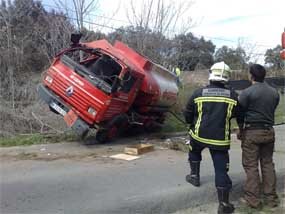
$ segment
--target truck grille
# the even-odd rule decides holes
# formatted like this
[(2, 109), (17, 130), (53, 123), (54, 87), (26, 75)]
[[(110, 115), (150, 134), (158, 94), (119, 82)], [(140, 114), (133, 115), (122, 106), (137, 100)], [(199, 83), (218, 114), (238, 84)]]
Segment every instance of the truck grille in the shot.
[(60, 81), (56, 78), (55, 78), (52, 85), (52, 89), (62, 98), (69, 104), (73, 106), (76, 106), (76, 109), (87, 109), (89, 106), (86, 100), (83, 96), (80, 96), (79, 90), (81, 90), (74, 86), (74, 88), (73, 92), (71, 96), (67, 96), (66, 93), (66, 89), (72, 85), (64, 82)]

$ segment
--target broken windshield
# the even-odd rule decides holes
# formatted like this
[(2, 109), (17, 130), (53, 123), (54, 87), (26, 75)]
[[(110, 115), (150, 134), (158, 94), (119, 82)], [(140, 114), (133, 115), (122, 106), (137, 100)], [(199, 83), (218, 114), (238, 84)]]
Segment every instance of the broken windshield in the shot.
[(98, 55), (98, 51), (96, 54), (87, 52), (80, 51), (76, 51), (68, 52), (61, 56), (61, 61), (66, 65), (72, 68), (73, 70), (86, 79), (98, 88), (105, 92), (109, 94), (117, 90), (118, 81), (122, 68), (116, 61), (109, 56), (105, 54)]

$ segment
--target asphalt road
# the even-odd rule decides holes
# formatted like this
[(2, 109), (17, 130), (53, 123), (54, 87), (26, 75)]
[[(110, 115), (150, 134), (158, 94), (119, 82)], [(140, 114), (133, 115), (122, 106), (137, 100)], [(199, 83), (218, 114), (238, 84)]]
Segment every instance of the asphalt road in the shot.
[[(78, 144), (64, 144), (44, 145), (28, 147), (4, 148), (0, 149), (1, 164), (0, 197), (0, 214), (67, 214), (142, 213), (171, 213), (199, 205), (216, 202), (216, 194), (214, 186), (214, 180), (212, 162), (208, 151), (204, 151), (201, 169), (201, 180), (202, 186), (198, 188), (193, 187), (184, 181), (185, 177), (189, 170), (186, 153), (167, 149), (157, 146), (155, 151), (142, 155), (139, 159), (132, 161), (112, 160), (108, 156), (122, 151), (125, 143), (137, 143), (136, 139), (131, 142), (119, 142), (105, 146), (86, 147)], [(234, 142), (231, 151), (230, 175), (233, 181), (232, 199), (238, 199), (242, 194), (242, 183), (244, 179), (244, 174), (241, 165), (241, 154), (239, 142)], [(276, 153), (274, 155), (278, 178), (278, 192), (284, 191), (285, 169), (284, 163), (285, 143), (284, 134), (285, 126), (276, 127), (277, 133)]]

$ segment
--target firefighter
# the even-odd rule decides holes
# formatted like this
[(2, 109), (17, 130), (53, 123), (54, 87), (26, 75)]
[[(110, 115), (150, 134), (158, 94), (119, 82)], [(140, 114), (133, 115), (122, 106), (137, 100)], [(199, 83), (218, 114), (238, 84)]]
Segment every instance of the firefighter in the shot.
[[(258, 64), (253, 64), (249, 70), (252, 86), (246, 89), (240, 94), (239, 99), (240, 105), (242, 106), (244, 113), (244, 129), (240, 137), (242, 140), (242, 163), (247, 176), (246, 177), (246, 181), (244, 187), (244, 196), (243, 200), (251, 207), (256, 208), (261, 208), (261, 202), (260, 193), (263, 191), (265, 202), (268, 206), (273, 207), (278, 206), (278, 197), (276, 193), (276, 175), (274, 167), (273, 158), (275, 135), (273, 126), (274, 124), (274, 113), (279, 102), (280, 97), (276, 89), (273, 88), (264, 82), (266, 71), (264, 67)], [(261, 183), (259, 173), (259, 164), (260, 164), (262, 179), (262, 186)]]
[[(228, 174), (229, 166), (229, 155), (228, 151), (230, 148), (230, 119), (236, 116), (239, 111), (237, 93), (226, 86), (227, 82), (228, 82), (231, 70), (224, 62), (218, 62), (213, 65), (210, 70), (209, 79), (210, 84), (203, 88), (196, 90), (190, 98), (186, 106), (186, 109), (184, 114), (186, 122), (190, 124), (190, 135), (189, 152), (190, 174), (186, 176), (186, 181), (195, 186), (200, 187), (200, 163), (202, 159), (201, 153), (204, 148), (209, 148), (210, 153), (214, 164), (215, 174), (215, 183), (217, 190), (219, 203), (218, 212), (219, 214), (226, 213), (233, 213), (234, 209), (233, 204), (229, 203), (229, 193), (232, 187), (232, 182)], [(243, 121), (238, 121), (240, 125)]]

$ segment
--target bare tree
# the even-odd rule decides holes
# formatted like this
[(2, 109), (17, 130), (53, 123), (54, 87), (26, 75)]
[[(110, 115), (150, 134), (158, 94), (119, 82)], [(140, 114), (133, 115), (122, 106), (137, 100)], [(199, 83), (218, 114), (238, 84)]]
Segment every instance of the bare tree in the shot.
[[(183, 32), (184, 33), (189, 30), (192, 25), (191, 17), (186, 15), (193, 3), (193, 0), (188, 0), (179, 2), (172, 0), (167, 1), (159, 0), (142, 0), (140, 6), (137, 5), (137, 1), (132, 0), (129, 9), (127, 9), (127, 16), (129, 21), (132, 26), (139, 27), (145, 29), (150, 29), (151, 31), (159, 33), (165, 35), (174, 35), (175, 33), (179, 34)], [(178, 28), (179, 25), (183, 25), (183, 30)], [(187, 24), (183, 21), (187, 20)]]
[(57, 14), (51, 14), (49, 15), (44, 17), (44, 18), (48, 24), (47, 29), (48, 27), (49, 31), (42, 31), (37, 29), (39, 28), (35, 28), (34, 33), (38, 36), (36, 37), (41, 38), (43, 45), (41, 49), (42, 53), (47, 57), (50, 63), (55, 55), (59, 52), (58, 51), (69, 46), (70, 44), (70, 36), (72, 32), (72, 30), (74, 30), (73, 26), (68, 22), (65, 20), (68, 18), (63, 15)]
[(84, 24), (88, 18), (91, 12), (97, 11), (99, 8), (100, 7), (99, 0), (73, 0), (70, 2), (71, 1), (61, 0), (54, 0), (61, 10), (65, 10), (64, 11), (68, 16), (69, 17), (73, 17), (74, 13), (75, 14), (75, 18), (72, 20), (75, 20), (77, 27), (77, 28), (79, 31), (83, 31), (84, 27)]
[[(1, 10), (0, 9), (1, 29), (1, 37), (3, 41), (2, 42), (0, 51), (3, 48), (0, 58), (3, 64), (1, 71), (2, 74), (0, 78), (1, 78), (1, 85), (3, 88), (2, 84), (2, 80), (4, 80), (3, 76), (7, 76), (4, 74), (5, 70), (4, 68), (6, 68), (7, 74), (9, 78), (8, 79), (8, 83), (9, 87), (12, 106), (11, 106), (13, 110), (15, 107), (15, 89), (14, 72), (15, 68), (13, 63), (12, 62), (14, 49), (12, 41), (13, 40), (12, 33), (11, 25), (12, 16), (11, 11), (7, 9), (8, 10), (4, 9), (6, 5), (5, 3), (6, 2), (2, 2), (5, 6), (3, 4), (3, 9)], [(5, 61), (5, 66), (4, 64)]]
[[(192, 0), (181, 1), (167, 0), (169, 1), (157, 0), (141, 0), (138, 6), (138, 1), (132, 0), (129, 6), (126, 11), (127, 17), (131, 26), (133, 26), (134, 31), (136, 34), (135, 38), (136, 42), (133, 46), (137, 51), (147, 56), (160, 63), (165, 64), (164, 60), (159, 58), (161, 50), (164, 50), (165, 44), (170, 42), (168, 40), (178, 34), (182, 34), (186, 32), (191, 28), (192, 24), (190, 16), (188, 15), (190, 7), (192, 6), (193, 2)], [(188, 20), (187, 24), (184, 24), (184, 20)], [(183, 27), (179, 27), (180, 24), (183, 24)]]
[(0, 0), (0, 133), (6, 133), (27, 132), (37, 130), (38, 122), (34, 124), (35, 118), (31, 113), (30, 109), (38, 109), (37, 102), (38, 96), (35, 88), (40, 80), (40, 74), (57, 52), (61, 49), (68, 46), (70, 42), (70, 33), (74, 27), (69, 21), (65, 15), (52, 11), (48, 13), (39, 1), (31, 0), (16, 0), (12, 1), (6, 0)]
[(27, 101), (27, 99), (33, 100), (37, 96), (30, 96), (35, 94), (34, 92), (30, 93), (33, 89), (27, 90), (29, 82), (31, 81), (31, 75), (41, 72), (42, 70), (59, 50), (68, 46), (70, 34), (72, 27), (71, 23), (65, 19), (66, 17), (58, 13), (47, 13), (39, 2), (31, 0), (17, 0), (12, 3), (6, 0), (2, 0), (0, 7), (0, 93), (0, 97), (10, 103), (10, 108), (15, 109), (16, 105), (18, 105), (18, 101)]
[(239, 37), (237, 46), (242, 48), (246, 53), (246, 62), (248, 63), (249, 61), (253, 63), (257, 63), (260, 59), (261, 55), (257, 54), (258, 45), (255, 43), (250, 43), (245, 41), (244, 39), (240, 38)]

